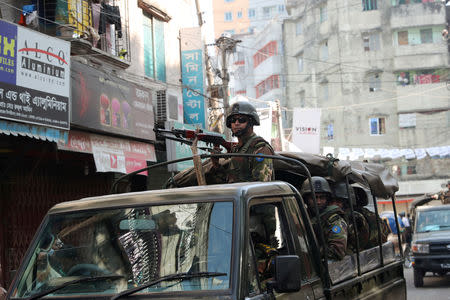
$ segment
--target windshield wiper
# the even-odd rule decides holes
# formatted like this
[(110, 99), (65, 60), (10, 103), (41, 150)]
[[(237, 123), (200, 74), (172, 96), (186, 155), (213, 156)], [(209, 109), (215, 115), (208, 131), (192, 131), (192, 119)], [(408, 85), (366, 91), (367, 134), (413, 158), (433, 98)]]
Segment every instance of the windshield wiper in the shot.
[(112, 297), (110, 300), (115, 300), (124, 296), (127, 296), (139, 291), (157, 284), (164, 281), (178, 280), (182, 280), (187, 279), (199, 277), (213, 277), (226, 276), (228, 273), (208, 272), (203, 272), (191, 273), (185, 272), (187, 273), (177, 273), (161, 277), (153, 281), (144, 284), (132, 289), (126, 290)]
[(104, 280), (115, 280), (120, 279), (125, 277), (121, 275), (102, 275), (104, 276), (86, 277), (85, 277), (69, 281), (50, 289), (27, 298), (25, 299), (30, 300), (40, 298), (59, 290), (60, 290), (67, 286), (79, 283), (86, 282), (94, 282)]

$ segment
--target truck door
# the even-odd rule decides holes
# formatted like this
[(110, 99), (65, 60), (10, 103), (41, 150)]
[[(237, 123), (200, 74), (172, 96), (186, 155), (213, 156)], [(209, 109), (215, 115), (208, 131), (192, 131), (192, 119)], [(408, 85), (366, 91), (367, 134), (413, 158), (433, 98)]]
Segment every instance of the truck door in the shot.
[[(298, 235), (291, 232), (292, 224), (291, 215), (281, 197), (258, 199), (251, 200), (248, 209), (247, 221), (248, 223), (246, 236), (248, 248), (247, 255), (247, 265), (249, 269), (247, 281), (247, 291), (246, 295), (248, 299), (264, 299), (269, 296), (267, 293), (267, 282), (273, 279), (273, 266), (272, 261), (276, 255), (298, 255), (297, 242), (293, 240)], [(311, 284), (304, 275), (300, 291), (296, 292), (279, 294), (274, 292), (276, 299), (314, 299), (314, 295)], [(302, 268), (306, 267), (302, 264)]]

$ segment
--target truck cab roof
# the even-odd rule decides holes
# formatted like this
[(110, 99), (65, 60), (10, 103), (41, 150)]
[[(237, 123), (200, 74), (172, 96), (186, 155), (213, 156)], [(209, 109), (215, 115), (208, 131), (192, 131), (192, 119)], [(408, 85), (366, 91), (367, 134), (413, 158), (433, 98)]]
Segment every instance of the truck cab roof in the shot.
[(214, 200), (234, 199), (234, 201), (262, 196), (269, 196), (292, 195), (293, 191), (288, 183), (281, 181), (276, 181), (272, 182), (260, 182), (225, 184), (189, 187), (161, 190), (138, 192), (123, 194), (117, 194), (93, 197), (85, 198), (79, 200), (64, 202), (57, 204), (49, 210), (48, 214), (54, 214), (95, 209), (100, 209), (139, 206), (143, 204), (150, 204), (175, 203), (179, 202), (188, 203), (191, 201), (198, 201), (203, 199)]

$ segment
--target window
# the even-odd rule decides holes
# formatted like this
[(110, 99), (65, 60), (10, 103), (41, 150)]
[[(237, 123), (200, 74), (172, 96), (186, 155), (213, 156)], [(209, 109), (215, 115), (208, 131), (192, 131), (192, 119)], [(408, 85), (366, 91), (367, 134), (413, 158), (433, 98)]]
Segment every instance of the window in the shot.
[(251, 18), (255, 18), (256, 14), (256, 13), (255, 9), (251, 8), (252, 9), (248, 9), (248, 18), (253, 19)]
[(299, 20), (296, 24), (296, 34), (297, 36), (302, 34), (302, 22), (300, 21)]
[(300, 107), (302, 107), (302, 108), (306, 106), (305, 95), (305, 91), (301, 91), (299, 94), (298, 98), (300, 101)]
[(324, 42), (320, 47), (320, 59), (322, 60), (326, 60), (324, 61), (328, 60), (328, 42)]
[(229, 30), (226, 30), (225, 32), (230, 34), (231, 35), (235, 34), (235, 30), (233, 29)]
[(165, 49), (164, 34), (164, 22), (163, 22), (144, 13), (143, 24), (144, 48), (144, 67), (145, 75), (152, 78), (165, 82), (166, 80)]
[(301, 269), (302, 273), (301, 276), (302, 281), (306, 281), (313, 277), (317, 276), (317, 273), (312, 263), (313, 260), (310, 253), (313, 253), (313, 249), (310, 248), (311, 245), (309, 245), (307, 235), (304, 224), (302, 218), (300, 218), (301, 214), (299, 210), (298, 205), (296, 205), (297, 200), (293, 197), (289, 197), (285, 199), (285, 202), (289, 208), (288, 211), (291, 212), (291, 217), (293, 221), (294, 225), (293, 237), (298, 240), (299, 248), (298, 255), (301, 261), (302, 268)]
[(407, 45), (409, 44), (408, 39), (408, 31), (399, 31), (398, 34), (398, 45)]
[(328, 141), (330, 141), (334, 140), (334, 128), (332, 123), (330, 123), (329, 125), (328, 123), (327, 130), (327, 137)]
[(264, 18), (270, 18), (274, 15), (276, 10), (276, 6), (270, 6), (266, 7), (263, 7), (263, 14)]
[(230, 3), (235, 1), (234, 0), (225, 0), (226, 3)]
[(297, 56), (297, 61), (298, 71), (299, 73), (303, 71), (303, 56), (299, 56), (298, 58)]
[(254, 63), (254, 68), (255, 68), (265, 60), (270, 57), (278, 54), (277, 50), (277, 42), (275, 41), (271, 41), (262, 48), (256, 52), (253, 57)]
[(362, 0), (363, 10), (363, 11), (376, 10), (377, 10), (377, 0)]
[(242, 18), (242, 11), (238, 11), (237, 13), (237, 17), (238, 19)]
[(433, 43), (433, 32), (432, 28), (427, 28), (429, 29), (420, 29), (420, 34), (421, 42), (422, 44), (427, 43)]
[(280, 87), (279, 79), (279, 75), (272, 75), (267, 78), (259, 83), (255, 88), (256, 93), (256, 97), (258, 98), (263, 95), (272, 90)]
[(378, 51), (380, 48), (380, 34), (378, 33), (367, 33), (363, 35), (363, 39), (364, 49), (366, 51)]
[(327, 7), (325, 6), (321, 6), (319, 10), (320, 10), (320, 23), (322, 23), (326, 21), (327, 19)]
[(381, 82), (380, 75), (378, 74), (372, 74), (374, 75), (369, 75), (369, 92), (375, 92), (380, 90), (381, 88)]
[(385, 118), (383, 117), (379, 118), (370, 118), (370, 135), (382, 135), (386, 133), (385, 122)]
[(285, 10), (285, 6), (283, 5), (278, 5), (278, 11), (280, 12), (284, 12)]
[(232, 12), (225, 12), (225, 21), (232, 21)]

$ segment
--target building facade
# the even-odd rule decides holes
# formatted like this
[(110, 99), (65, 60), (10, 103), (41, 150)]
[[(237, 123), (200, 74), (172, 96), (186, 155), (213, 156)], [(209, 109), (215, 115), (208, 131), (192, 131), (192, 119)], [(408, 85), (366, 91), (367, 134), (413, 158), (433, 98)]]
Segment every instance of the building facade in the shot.
[[(411, 195), (435, 191), (450, 177), (449, 167), (450, 113), (450, 92), (448, 88), (449, 70), (449, 54), (447, 43), (442, 34), (446, 26), (446, 7), (443, 1), (389, 1), (385, 0), (349, 1), (344, 4), (340, 1), (287, 1), (290, 17), (284, 24), (285, 65), (287, 74), (286, 87), (288, 112), (297, 107), (321, 109), (321, 146), (324, 152), (332, 152), (335, 156), (345, 159), (369, 159), (380, 162), (385, 162), (400, 179), (400, 195)], [(292, 120), (292, 113), (288, 113), (288, 119)]]
[[(157, 142), (153, 127), (164, 125), (166, 121), (183, 122), (183, 109), (181, 73), (180, 29), (199, 26), (194, 0), (159, 1), (131, 0), (90, 1), (86, 0), (59, 0), (17, 1), (7, 0), (0, 3), (2, 35), (0, 73), (0, 168), (2, 172), (0, 214), (3, 224), (0, 230), (0, 286), (8, 287), (24, 253), (47, 210), (56, 203), (109, 193), (113, 182), (122, 175), (147, 166), (148, 163), (165, 160), (165, 145)], [(152, 176), (151, 183), (145, 175), (138, 175), (119, 183), (119, 191), (142, 190), (165, 176)]]

